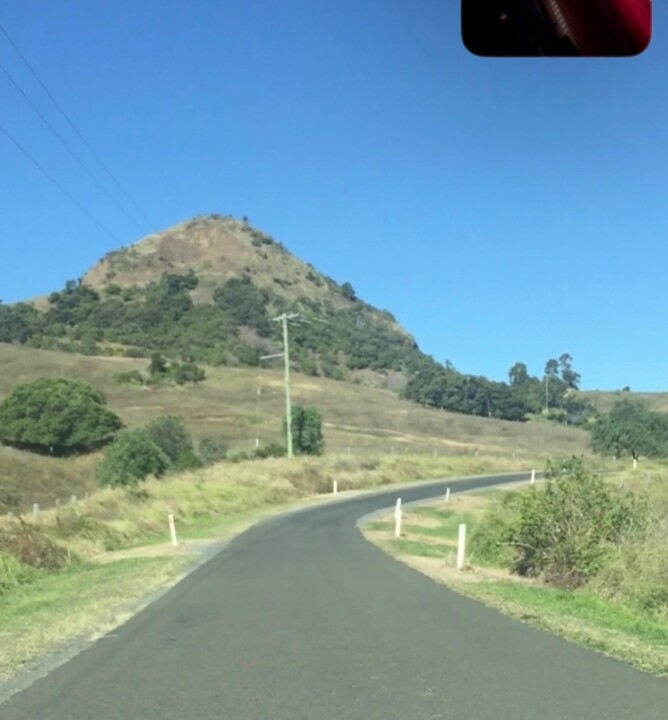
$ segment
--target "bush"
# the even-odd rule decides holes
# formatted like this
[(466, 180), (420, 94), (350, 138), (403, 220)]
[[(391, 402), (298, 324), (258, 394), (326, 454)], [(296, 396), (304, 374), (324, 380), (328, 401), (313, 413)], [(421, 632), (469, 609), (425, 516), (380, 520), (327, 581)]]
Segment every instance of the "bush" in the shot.
[(117, 373), (114, 377), (117, 383), (121, 384), (144, 385), (144, 380), (142, 374), (137, 370), (133, 370), (133, 371)]
[(45, 570), (55, 570), (63, 568), (71, 562), (73, 558), (70, 552), (50, 539), (40, 527), (28, 524), (24, 522), (20, 522), (9, 530), (0, 533), (0, 553), (12, 555), (22, 565)]
[(566, 461), (549, 462), (546, 474), (548, 481), (542, 489), (534, 487), (521, 495), (517, 517), (510, 537), (516, 553), (513, 565), (514, 571), (521, 575), (543, 577), (547, 582), (563, 588), (576, 588), (592, 578), (600, 571), (614, 546), (619, 544), (627, 533), (639, 531), (645, 520), (647, 511), (630, 496), (625, 496), (609, 487), (603, 480), (588, 470), (580, 457)]
[(183, 455), (185, 461), (185, 454), (195, 455), (192, 439), (185, 426), (183, 419), (177, 416), (163, 415), (156, 418), (145, 428), (148, 436), (164, 453), (169, 459), (170, 463), (179, 469), (186, 469), (179, 466), (179, 458)]
[(275, 457), (283, 457), (286, 455), (287, 451), (285, 446), (278, 443), (271, 443), (263, 447), (260, 447), (255, 450), (255, 456), (259, 459), (263, 459)]
[(23, 564), (13, 555), (7, 552), (0, 550), (0, 598), (9, 591), (29, 583), (36, 579), (39, 574), (36, 568)]
[(104, 486), (113, 486), (134, 484), (148, 476), (152, 475), (158, 477), (162, 476), (170, 466), (170, 460), (160, 447), (153, 442), (146, 430), (139, 429), (121, 431), (108, 448), (96, 471), (98, 482)]
[(103, 394), (87, 383), (63, 378), (44, 377), (33, 382), (16, 387), (0, 406), (0, 440), (6, 444), (30, 450), (62, 456), (74, 453), (91, 451), (110, 441), (122, 426), (120, 418), (108, 409)]
[(201, 382), (206, 379), (206, 374), (204, 370), (192, 362), (186, 362), (182, 364), (174, 363), (170, 364), (169, 372), (172, 378), (177, 384), (182, 385), (188, 383), (194, 383)]
[(251, 455), (246, 451), (235, 451), (228, 454), (227, 459), (231, 462), (236, 463), (244, 461), (251, 459)]
[(223, 440), (215, 437), (203, 437), (199, 443), (198, 448), (199, 457), (204, 466), (208, 466), (226, 459), (227, 453), (227, 446)]
[(520, 493), (510, 492), (504, 495), (502, 501), (486, 512), (481, 521), (474, 529), (471, 535), (470, 548), (471, 554), (482, 562), (502, 566), (512, 566), (515, 560), (515, 549), (513, 543), (514, 530), (517, 519), (519, 502), (521, 498)]
[(203, 463), (196, 453), (191, 448), (180, 452), (175, 464), (175, 468), (180, 471), (191, 471), (199, 469), (203, 467)]

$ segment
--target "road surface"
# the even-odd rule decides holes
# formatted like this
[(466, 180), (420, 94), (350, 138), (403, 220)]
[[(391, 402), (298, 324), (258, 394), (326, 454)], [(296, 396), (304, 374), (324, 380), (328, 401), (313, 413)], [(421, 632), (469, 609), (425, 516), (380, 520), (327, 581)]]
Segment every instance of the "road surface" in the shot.
[[(437, 720), (666, 720), (668, 716), (668, 683), (515, 621), (454, 593), (391, 558), (364, 540), (355, 523), (360, 516), (394, 504), (396, 490), (313, 508), (263, 522), (239, 536), (224, 550), (123, 626), (0, 706), (1, 720)], [(443, 483), (400, 490), (404, 503), (436, 495), (450, 485), (454, 491), (509, 480), (505, 478)]]

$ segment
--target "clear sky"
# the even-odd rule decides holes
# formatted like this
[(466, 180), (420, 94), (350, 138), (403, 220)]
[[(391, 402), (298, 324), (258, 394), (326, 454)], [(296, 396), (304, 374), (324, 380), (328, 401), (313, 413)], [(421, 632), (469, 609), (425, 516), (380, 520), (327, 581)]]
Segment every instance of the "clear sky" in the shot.
[(101, 170), (0, 33), (0, 62), (128, 213), (123, 215), (64, 149), (0, 71), (0, 124), (106, 228), (102, 230), (41, 174), (0, 132), (0, 296), (6, 303), (44, 294), (79, 276), (105, 252), (203, 212), (244, 216), (335, 280), (351, 282), (361, 298), (395, 314), (424, 351), (465, 371), (503, 380), (514, 361), (525, 361), (534, 374), (541, 374), (546, 359), (569, 351), (586, 388), (668, 390), (666, 312), (668, 301), (668, 81), (667, 17), (664, 3), (656, 3), (653, 45), (644, 55), (630, 59), (482, 59), (468, 55), (459, 38), (459, 2), (446, 0), (116, 0), (112, 3), (26, 0), (1, 5), (0, 21), (79, 129), (150, 221), (145, 221)]

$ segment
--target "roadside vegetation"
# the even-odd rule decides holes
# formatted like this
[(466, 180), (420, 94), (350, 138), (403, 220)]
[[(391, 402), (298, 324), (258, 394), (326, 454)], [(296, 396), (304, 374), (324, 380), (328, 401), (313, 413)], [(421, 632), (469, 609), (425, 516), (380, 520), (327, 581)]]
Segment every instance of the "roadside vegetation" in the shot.
[[(340, 494), (450, 475), (475, 474), (518, 469), (519, 462), (489, 457), (467, 458), (403, 457), (363, 458), (301, 455), (293, 459), (273, 458), (237, 462), (223, 461), (195, 471), (172, 473), (102, 488), (88, 497), (40, 512), (36, 519), (29, 513), (0, 519), (0, 658), (0, 677), (29, 663), (77, 633), (88, 638), (110, 629), (127, 617), (131, 605), (155, 589), (176, 580), (199, 547), (226, 536), (275, 511), (330, 498), (335, 478)], [(174, 514), (180, 545), (177, 549), (170, 547), (167, 514)]]
[[(408, 509), (400, 539), (392, 537), (393, 522), (388, 519), (367, 526), (367, 537), (401, 559), (456, 590), (474, 596), (521, 619), (661, 675), (668, 675), (668, 541), (668, 467), (664, 464), (645, 462), (641, 470), (602, 475), (580, 458), (556, 459), (548, 463), (544, 482), (520, 489), (455, 496), (449, 506), (442, 501)], [(467, 566), (463, 572), (455, 569), (458, 523), (468, 525)]]

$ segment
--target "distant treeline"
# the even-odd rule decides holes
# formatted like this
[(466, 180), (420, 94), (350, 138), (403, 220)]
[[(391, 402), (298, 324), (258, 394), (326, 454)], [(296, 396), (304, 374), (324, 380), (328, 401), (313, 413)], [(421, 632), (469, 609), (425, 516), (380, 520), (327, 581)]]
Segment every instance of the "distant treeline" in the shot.
[(533, 414), (544, 412), (550, 419), (579, 426), (594, 412), (589, 403), (577, 395), (579, 375), (572, 370), (570, 355), (548, 361), (543, 379), (530, 376), (525, 365), (518, 362), (511, 370), (508, 384), (461, 373), (448, 364), (442, 365), (420, 351), (412, 337), (399, 330), (391, 313), (377, 310), (358, 298), (349, 282), (339, 286), (332, 282), (332, 290), (340, 295), (336, 304), (299, 295), (292, 303), (280, 294), (255, 285), (249, 276), (233, 278), (214, 288), (212, 302), (195, 304), (191, 296), (200, 281), (193, 270), (185, 274), (164, 273), (159, 281), (140, 286), (124, 287), (111, 283), (101, 293), (79, 281), (68, 281), (63, 290), (50, 294), (47, 309), (40, 311), (30, 304), (0, 305), (0, 341), (93, 355), (120, 354), (133, 357), (148, 357), (157, 351), (187, 363), (200, 362), (212, 365), (259, 366), (261, 355), (281, 347), (280, 327), (271, 318), (285, 310), (298, 310), (308, 322), (291, 325), (291, 358), (297, 372), (340, 380), (352, 378), (352, 370), (401, 371), (408, 380), (403, 392), (405, 398), (429, 406), (467, 414), (523, 421)]

